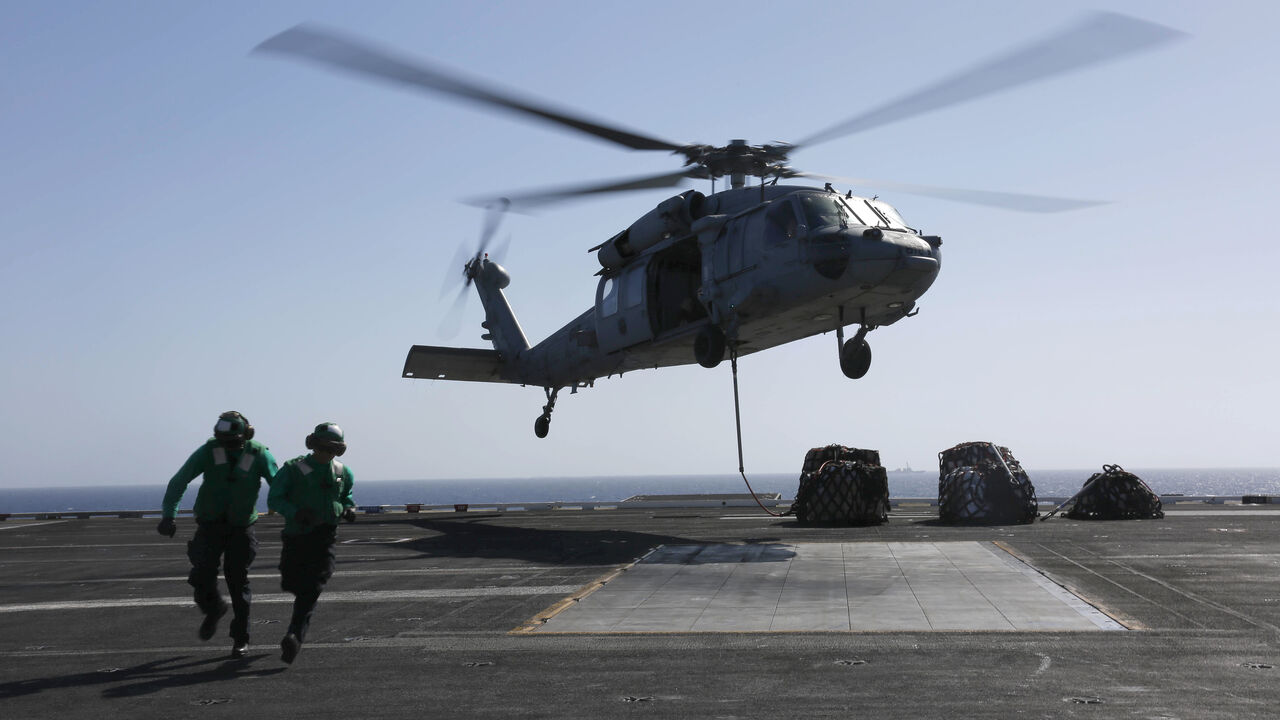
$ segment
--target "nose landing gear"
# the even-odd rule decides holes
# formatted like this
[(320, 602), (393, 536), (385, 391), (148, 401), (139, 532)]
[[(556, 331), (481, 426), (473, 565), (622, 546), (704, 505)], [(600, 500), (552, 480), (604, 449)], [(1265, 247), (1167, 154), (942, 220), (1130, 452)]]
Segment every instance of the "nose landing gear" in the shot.
[(872, 357), (871, 348), (865, 339), (856, 336), (842, 344), (839, 355), (840, 370), (849, 378), (854, 379), (862, 378), (868, 372)]
[(543, 388), (548, 400), (547, 404), (543, 406), (543, 414), (535, 420), (534, 429), (535, 435), (539, 438), (544, 438), (548, 435), (551, 419), (551, 414), (554, 408), (559, 388)]
[(866, 324), (865, 307), (862, 311), (862, 321), (856, 334), (846, 342), (844, 338), (844, 311), (843, 306), (839, 308), (840, 321), (837, 330), (840, 369), (849, 379), (860, 379), (868, 372), (872, 358), (871, 348), (865, 338), (866, 334), (877, 326)]

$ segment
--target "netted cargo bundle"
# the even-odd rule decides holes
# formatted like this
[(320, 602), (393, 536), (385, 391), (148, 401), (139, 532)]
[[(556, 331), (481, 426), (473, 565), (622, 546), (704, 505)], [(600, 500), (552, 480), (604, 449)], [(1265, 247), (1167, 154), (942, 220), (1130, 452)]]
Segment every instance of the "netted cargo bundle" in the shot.
[(1025, 471), (1007, 448), (987, 442), (962, 443), (938, 454), (940, 468), (938, 498), (940, 521), (954, 523), (981, 523), (1002, 524), (1031, 522), (1038, 513), (1035, 490)]
[(832, 445), (810, 450), (807, 454), (795, 500), (790, 511), (803, 524), (832, 524), (855, 525), (879, 524), (887, 520), (889, 508), (887, 473), (879, 463), (878, 451)]
[(1069, 518), (1087, 520), (1157, 519), (1164, 518), (1161, 500), (1143, 480), (1117, 465), (1103, 465), (1103, 473), (1095, 473), (1087, 480), (1081, 490), (1075, 497), (1074, 505), (1064, 515)]
[(969, 442), (960, 444), (939, 453), (940, 476), (962, 466), (976, 466), (983, 462), (1003, 463), (1008, 466), (1010, 472), (1022, 482), (1029, 484), (1026, 473), (1008, 448), (988, 442)]
[(860, 462), (872, 466), (880, 466), (879, 451), (867, 449), (851, 448), (836, 444), (823, 447), (813, 448), (807, 452), (802, 469), (802, 473), (813, 473), (818, 471), (824, 463), (838, 461)]

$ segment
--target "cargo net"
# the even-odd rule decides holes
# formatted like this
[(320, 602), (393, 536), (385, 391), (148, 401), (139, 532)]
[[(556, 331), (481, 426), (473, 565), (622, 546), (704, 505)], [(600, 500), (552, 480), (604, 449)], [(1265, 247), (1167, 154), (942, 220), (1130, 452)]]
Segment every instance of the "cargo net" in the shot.
[(803, 524), (860, 525), (880, 524), (886, 521), (890, 507), (886, 470), (881, 466), (878, 451), (830, 445), (825, 447), (810, 449), (806, 455), (795, 500), (790, 511)]
[(939, 453), (940, 469), (938, 499), (940, 520), (945, 523), (1002, 524), (1031, 522), (1038, 514), (1035, 490), (1025, 471), (1007, 448), (987, 442), (972, 442), (961, 444)]
[(1076, 495), (1074, 505), (1064, 515), (1071, 519), (1092, 520), (1159, 519), (1164, 517), (1161, 500), (1143, 480), (1117, 465), (1103, 465), (1103, 473), (1095, 473), (1086, 481), (1080, 492)]

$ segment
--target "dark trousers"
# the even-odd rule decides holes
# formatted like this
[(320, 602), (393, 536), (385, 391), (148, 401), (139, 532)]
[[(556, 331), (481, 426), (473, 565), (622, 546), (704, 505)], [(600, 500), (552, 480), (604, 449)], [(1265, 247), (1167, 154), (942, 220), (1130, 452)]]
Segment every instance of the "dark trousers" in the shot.
[(228, 588), (234, 613), (229, 635), (235, 640), (249, 642), (248, 628), (252, 595), (248, 575), (259, 546), (253, 526), (240, 527), (224, 523), (198, 522), (195, 535), (188, 543), (188, 556), (192, 565), (188, 581), (193, 586), (195, 602), (205, 615), (214, 612), (225, 603), (220, 594), (218, 583), (218, 573), (220, 563)]
[(282, 534), (283, 545), (279, 567), (282, 590), (296, 595), (288, 632), (295, 634), (300, 641), (304, 640), (316, 605), (324, 586), (333, 574), (336, 564), (334, 545), (336, 540), (336, 526), (322, 525), (306, 533), (295, 535)]

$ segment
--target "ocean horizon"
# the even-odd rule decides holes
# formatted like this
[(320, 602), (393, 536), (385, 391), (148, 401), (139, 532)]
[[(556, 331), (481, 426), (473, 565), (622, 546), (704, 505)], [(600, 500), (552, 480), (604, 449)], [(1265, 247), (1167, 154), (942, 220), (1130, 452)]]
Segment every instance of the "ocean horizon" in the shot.
[[(663, 475), (457, 479), (384, 480), (357, 481), (353, 493), (358, 506), (419, 504), (430, 505), (455, 504), (570, 502), (618, 502), (636, 495), (747, 493), (747, 488), (737, 474)], [(166, 484), (65, 487), (0, 488), (0, 513), (136, 510), (159, 511)], [(1249, 494), (1280, 496), (1280, 468), (1129, 469), (1160, 494), (1237, 496)], [(1036, 470), (1026, 469), (1039, 497), (1071, 496), (1096, 470)], [(894, 498), (937, 498), (937, 473), (926, 471), (905, 472), (892, 470), (888, 472), (890, 496)], [(764, 473), (746, 476), (757, 493), (777, 493), (786, 499), (795, 497), (799, 473)], [(199, 487), (198, 480), (188, 487), (179, 508), (191, 509)], [(266, 488), (260, 493), (259, 511), (266, 510)]]

